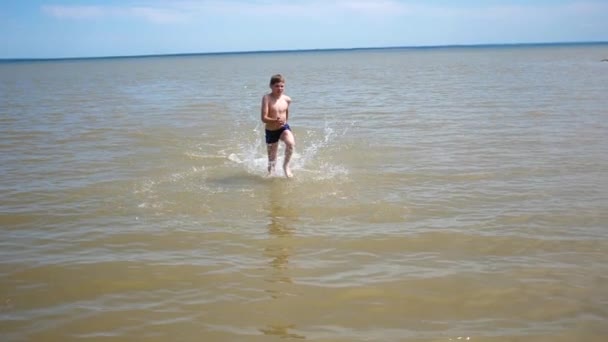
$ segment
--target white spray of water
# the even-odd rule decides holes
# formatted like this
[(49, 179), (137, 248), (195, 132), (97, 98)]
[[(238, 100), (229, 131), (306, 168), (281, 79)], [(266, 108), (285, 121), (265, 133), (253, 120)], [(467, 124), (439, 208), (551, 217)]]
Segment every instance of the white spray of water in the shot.
[[(339, 153), (340, 149), (335, 140), (347, 133), (348, 127), (344, 127), (339, 130), (334, 129), (332, 124), (326, 122), (322, 135), (318, 138), (318, 132), (311, 130), (293, 132), (296, 136), (296, 148), (291, 161), (291, 168), (294, 174), (317, 180), (331, 179), (348, 174), (348, 170), (344, 166), (333, 164), (332, 155)], [(236, 151), (227, 154), (228, 160), (244, 168), (248, 173), (266, 176), (268, 163), (266, 145), (263, 140), (264, 130), (259, 124), (252, 132), (254, 137), (238, 145)], [(282, 166), (284, 159), (284, 146), (280, 142), (276, 164), (277, 166), (274, 176), (283, 176)]]

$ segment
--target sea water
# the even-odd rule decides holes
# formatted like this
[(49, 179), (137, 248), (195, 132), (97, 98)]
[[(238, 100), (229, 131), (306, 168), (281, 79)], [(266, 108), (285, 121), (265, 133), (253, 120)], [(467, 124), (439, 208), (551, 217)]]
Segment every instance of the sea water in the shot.
[[(0, 62), (0, 336), (3, 341), (103, 340), (256, 341), (303, 339), (318, 341), (604, 341), (608, 335), (608, 101), (605, 93), (608, 82), (607, 44), (575, 44), (317, 51)], [(268, 178), (264, 128), (260, 120), (260, 103), (272, 73), (286, 76), (286, 93), (292, 97), (289, 120), (296, 139), (292, 179), (285, 179), (280, 169)]]

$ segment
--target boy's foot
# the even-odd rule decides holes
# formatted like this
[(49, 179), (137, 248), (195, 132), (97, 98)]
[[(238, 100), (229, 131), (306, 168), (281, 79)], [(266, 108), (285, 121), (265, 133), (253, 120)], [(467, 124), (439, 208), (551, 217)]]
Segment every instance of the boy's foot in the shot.
[(274, 172), (275, 168), (275, 162), (269, 162), (269, 163), (267, 168), (268, 172), (267, 176), (271, 176)]
[(293, 172), (292, 174), (291, 170), (289, 166), (284, 166), (284, 169), (285, 175), (288, 179), (289, 178), (293, 177)]

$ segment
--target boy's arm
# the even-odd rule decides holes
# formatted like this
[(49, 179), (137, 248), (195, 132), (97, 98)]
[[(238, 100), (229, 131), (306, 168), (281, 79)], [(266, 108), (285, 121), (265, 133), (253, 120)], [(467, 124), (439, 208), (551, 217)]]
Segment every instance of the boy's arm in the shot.
[(286, 122), (288, 122), (289, 116), (289, 107), (291, 103), (291, 98), (288, 96), (286, 96), (286, 100), (288, 105), (286, 111), (285, 123)]
[(269, 123), (275, 121), (277, 121), (268, 117), (268, 112), (269, 114), (268, 107), (268, 102), (267, 97), (268, 96), (264, 95), (262, 100), (261, 109), (261, 121), (265, 123)]

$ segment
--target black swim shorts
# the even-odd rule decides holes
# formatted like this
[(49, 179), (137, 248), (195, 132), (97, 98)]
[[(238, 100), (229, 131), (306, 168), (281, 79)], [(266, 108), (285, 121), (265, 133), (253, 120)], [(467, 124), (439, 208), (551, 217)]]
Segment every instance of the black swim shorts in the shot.
[(284, 124), (280, 129), (271, 131), (272, 130), (265, 130), (265, 135), (266, 143), (268, 144), (272, 144), (278, 142), (280, 138), (282, 133), (286, 130), (290, 130), (290, 126), (288, 124)]

